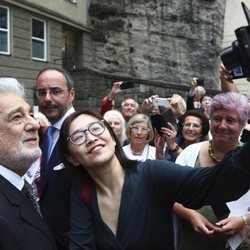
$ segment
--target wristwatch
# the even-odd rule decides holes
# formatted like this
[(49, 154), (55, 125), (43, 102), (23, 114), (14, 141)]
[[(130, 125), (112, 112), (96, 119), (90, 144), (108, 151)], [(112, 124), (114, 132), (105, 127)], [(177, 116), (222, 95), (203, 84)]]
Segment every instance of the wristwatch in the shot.
[(171, 153), (174, 153), (178, 151), (180, 148), (181, 147), (177, 144), (175, 148), (171, 150), (172, 149), (167, 150)]

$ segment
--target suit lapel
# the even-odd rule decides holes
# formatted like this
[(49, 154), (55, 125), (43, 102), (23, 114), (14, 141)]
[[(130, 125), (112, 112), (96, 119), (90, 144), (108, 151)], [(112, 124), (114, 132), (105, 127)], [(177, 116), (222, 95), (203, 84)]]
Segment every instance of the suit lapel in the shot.
[(49, 160), (47, 164), (46, 163), (43, 156), (42, 155), (41, 173), (40, 180), (41, 190), (41, 194), (43, 194), (45, 190), (48, 183), (49, 177), (52, 173), (53, 172), (53, 168), (60, 163), (61, 163), (61, 158), (59, 146), (58, 140), (52, 152)]
[(20, 208), (20, 217), (25, 221), (31, 225), (42, 233), (48, 238), (52, 241), (53, 241), (52, 236), (50, 232), (50, 230), (44, 219), (41, 218), (38, 212), (34, 209), (32, 205), (25, 197), (21, 197), (20, 202), (19, 204)]
[(53, 242), (53, 237), (46, 223), (40, 216), (38, 213), (24, 195), (15, 187), (3, 177), (0, 174), (0, 191), (6, 198), (9, 202), (11, 206), (15, 207), (19, 207), (20, 211), (20, 219), (22, 219), (45, 235), (49, 239)]

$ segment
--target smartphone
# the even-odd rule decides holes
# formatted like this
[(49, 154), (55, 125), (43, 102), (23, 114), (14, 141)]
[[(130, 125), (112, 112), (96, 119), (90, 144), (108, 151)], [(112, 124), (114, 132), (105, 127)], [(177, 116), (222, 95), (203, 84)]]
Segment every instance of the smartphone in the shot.
[(156, 129), (157, 133), (160, 135), (162, 135), (161, 131), (161, 127), (167, 127), (167, 125), (165, 121), (164, 120), (163, 116), (159, 114), (155, 114), (157, 115), (151, 115), (150, 117), (152, 124), (153, 128)]
[(168, 107), (170, 106), (169, 102), (167, 98), (154, 98), (152, 101), (154, 105)]
[(134, 86), (134, 82), (132, 81), (126, 81), (122, 82), (122, 84), (120, 85), (120, 89), (127, 89), (135, 87)]
[(162, 118), (163, 117), (165, 123), (168, 124), (168, 122), (171, 123), (175, 128), (177, 125), (177, 123), (173, 113), (171, 109), (169, 109), (165, 110), (162, 114)]

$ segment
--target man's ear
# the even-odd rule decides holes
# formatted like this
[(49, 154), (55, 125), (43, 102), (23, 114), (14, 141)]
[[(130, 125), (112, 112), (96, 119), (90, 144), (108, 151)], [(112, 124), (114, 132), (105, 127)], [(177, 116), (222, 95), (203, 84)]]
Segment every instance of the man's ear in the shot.
[(68, 153), (65, 157), (67, 160), (69, 162), (76, 167), (80, 166), (80, 163), (69, 154)]
[(75, 91), (74, 87), (72, 87), (69, 92), (71, 102), (73, 102), (75, 97)]

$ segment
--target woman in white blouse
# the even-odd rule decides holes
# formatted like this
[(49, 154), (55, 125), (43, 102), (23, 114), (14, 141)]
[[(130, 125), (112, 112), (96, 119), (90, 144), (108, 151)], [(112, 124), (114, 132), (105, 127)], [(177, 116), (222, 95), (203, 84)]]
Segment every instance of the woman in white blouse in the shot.
[(129, 144), (123, 147), (123, 149), (127, 157), (134, 160), (144, 161), (148, 159), (155, 159), (156, 151), (154, 146), (149, 145), (149, 144), (154, 138), (154, 133), (152, 125), (150, 120), (148, 116), (143, 114), (137, 114), (132, 117), (129, 121), (127, 125), (126, 134), (130, 142)]

